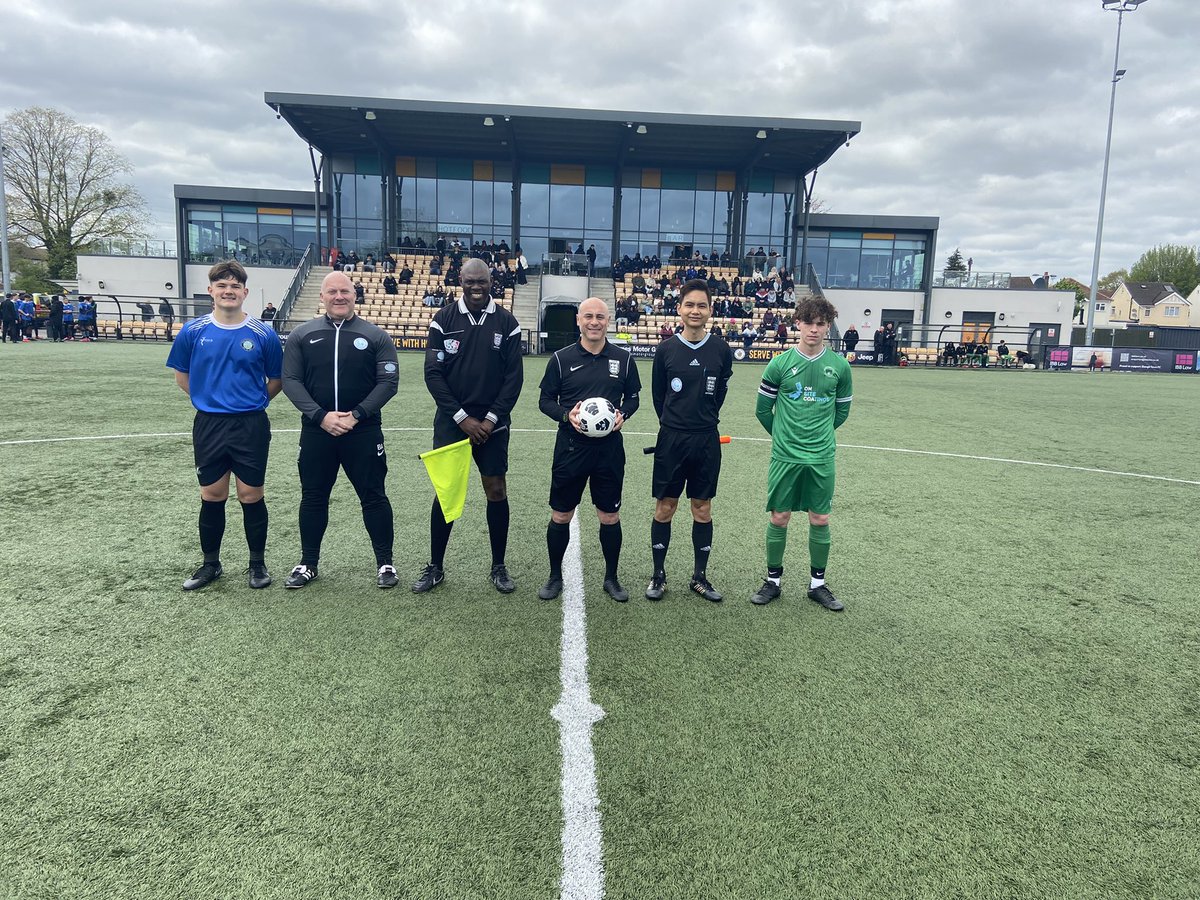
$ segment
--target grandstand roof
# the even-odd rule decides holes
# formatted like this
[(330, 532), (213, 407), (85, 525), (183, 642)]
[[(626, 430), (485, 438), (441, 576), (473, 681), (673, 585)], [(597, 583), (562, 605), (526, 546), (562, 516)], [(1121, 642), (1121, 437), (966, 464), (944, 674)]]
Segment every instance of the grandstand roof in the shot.
[(267, 92), (264, 101), (290, 124), (298, 135), (325, 154), (379, 152), (390, 155), (588, 164), (622, 164), (639, 167), (675, 167), (741, 171), (753, 166), (756, 170), (806, 174), (821, 165), (862, 128), (860, 122), (747, 116), (722, 116), (516, 106), (493, 104), (351, 97)]

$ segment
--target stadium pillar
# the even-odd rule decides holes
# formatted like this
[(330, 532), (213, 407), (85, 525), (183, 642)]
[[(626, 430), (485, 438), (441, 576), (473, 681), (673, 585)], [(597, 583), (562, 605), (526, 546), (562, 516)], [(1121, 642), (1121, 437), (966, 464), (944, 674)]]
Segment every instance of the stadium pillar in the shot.
[(615, 266), (621, 257), (620, 250), (620, 227), (622, 212), (622, 197), (623, 165), (617, 165), (614, 169), (614, 178), (612, 224), (612, 240), (610, 256), (610, 264)]
[(520, 161), (514, 158), (513, 162), (511, 214), (512, 230), (512, 239), (514, 254), (516, 246), (520, 243), (521, 182)]
[(321, 217), (320, 190), (321, 174), (324, 163), (323, 157), (318, 163), (313, 146), (309, 143), (310, 161), (314, 177), (314, 211), (316, 264), (321, 265), (323, 260), (321, 233)]
[(740, 273), (744, 257), (744, 238), (743, 231), (746, 176), (744, 172), (738, 172), (735, 181), (735, 187), (732, 205), (731, 244), (730, 252)]
[(2, 135), (0, 135), (0, 274), (2, 272), (3, 292), (7, 294), (11, 291), (11, 279), (9, 249), (7, 237), (8, 222), (5, 195), (4, 150)]
[(808, 249), (808, 240), (812, 199), (818, 170), (814, 169), (811, 174), (811, 180), (806, 178), (802, 180), (804, 195), (804, 212), (800, 259), (801, 274), (807, 281)]

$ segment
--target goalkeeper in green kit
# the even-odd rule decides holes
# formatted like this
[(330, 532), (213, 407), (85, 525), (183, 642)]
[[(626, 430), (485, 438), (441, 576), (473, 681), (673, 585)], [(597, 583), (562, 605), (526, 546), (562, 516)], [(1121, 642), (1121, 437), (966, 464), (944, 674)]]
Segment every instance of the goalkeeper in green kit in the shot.
[(757, 398), (756, 417), (773, 437), (769, 470), (767, 508), (770, 518), (766, 533), (767, 576), (761, 588), (750, 598), (752, 603), (763, 606), (780, 596), (788, 524), (795, 509), (808, 512), (810, 573), (808, 597), (833, 612), (844, 608), (824, 582), (831, 541), (829, 521), (835, 482), (835, 429), (848, 419), (852, 397), (851, 365), (840, 355), (827, 348), (824, 343), (838, 310), (823, 297), (811, 297), (798, 304), (794, 314), (800, 328), (800, 344), (773, 358), (764, 371)]

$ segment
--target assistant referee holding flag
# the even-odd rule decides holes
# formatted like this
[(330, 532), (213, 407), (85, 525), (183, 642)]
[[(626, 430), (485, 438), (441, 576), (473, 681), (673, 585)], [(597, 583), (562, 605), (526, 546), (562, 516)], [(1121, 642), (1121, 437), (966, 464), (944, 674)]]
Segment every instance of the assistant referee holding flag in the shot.
[(193, 427), (194, 460), (201, 491), (199, 534), (204, 563), (183, 584), (184, 591), (202, 588), (223, 575), (220, 550), (225, 528), (225, 510), (231, 473), (237, 477), (236, 492), (242, 507), (245, 532), (249, 550), (249, 587), (259, 589), (272, 584), (264, 557), (269, 519), (263, 490), (271, 432), (266, 407), (280, 389), (282, 350), (277, 333), (242, 310), (248, 292), (246, 270), (236, 261), (222, 261), (210, 268), (208, 275), (213, 311), (184, 325), (172, 346), (165, 365), (175, 370), (175, 382), (189, 396), (196, 411)]
[[(550, 496), (551, 518), (546, 535), (551, 572), (538, 597), (550, 601), (562, 591), (562, 563), (569, 541), (569, 524), (582, 497), (585, 484), (590, 481), (591, 498), (600, 521), (599, 538), (605, 561), (604, 591), (618, 602), (627, 602), (629, 595), (620, 583), (617, 572), (622, 540), (619, 514), (626, 461), (620, 428), (639, 408), (640, 377), (630, 352), (606, 341), (609, 318), (608, 307), (602, 299), (588, 298), (580, 304), (577, 315), (581, 340), (556, 352), (549, 361), (541, 385), (539, 410), (559, 424), (553, 458)], [(578, 419), (581, 401), (594, 397), (606, 397), (618, 411), (612, 433), (602, 438), (590, 438), (581, 432)]]
[(381, 588), (394, 588), (398, 581), (393, 562), (394, 525), (392, 507), (384, 489), (387, 470), (380, 410), (398, 391), (397, 355), (394, 343), (385, 331), (355, 315), (355, 290), (348, 276), (334, 271), (323, 279), (320, 294), (327, 313), (300, 326), (289, 334), (283, 360), (283, 390), (302, 415), (298, 468), (301, 482), (299, 517), (301, 560), (286, 579), (286, 588), (301, 589), (317, 577), (321, 544), (328, 522), (329, 498), (340, 467), (345, 471), (359, 498), (363, 518), (378, 564), (377, 584)]
[(682, 285), (678, 308), (684, 330), (659, 344), (652, 368), (652, 398), (660, 423), (653, 470), (653, 494), (657, 501), (651, 528), (653, 577), (644, 595), (651, 600), (661, 600), (666, 586), (665, 563), (671, 536), (671, 522), (685, 485), (691, 505), (694, 564), (689, 589), (710, 601), (719, 602), (724, 598), (708, 581), (706, 570), (713, 540), (711, 500), (715, 497), (721, 465), (721, 446), (717, 425), (732, 373), (733, 352), (724, 340), (712, 337), (706, 329), (713, 308), (707, 281), (696, 279)]

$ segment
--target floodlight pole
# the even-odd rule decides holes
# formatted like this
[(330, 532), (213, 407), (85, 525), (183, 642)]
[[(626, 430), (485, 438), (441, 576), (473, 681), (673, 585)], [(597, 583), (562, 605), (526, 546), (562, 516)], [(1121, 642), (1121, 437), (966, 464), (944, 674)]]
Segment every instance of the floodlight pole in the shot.
[(11, 290), (11, 278), (9, 248), (7, 235), (8, 225), (5, 191), (6, 185), (4, 167), (4, 148), (2, 136), (0, 136), (0, 273), (2, 273), (2, 292), (7, 295)]
[(1120, 0), (1119, 5), (1113, 5), (1117, 0), (1102, 0), (1103, 8), (1110, 11), (1115, 9), (1118, 13), (1118, 25), (1111, 86), (1110, 103), (1097, 228), (1087, 314), (1086, 345), (1091, 346), (1093, 342), (1096, 304), (1107, 185), (1109, 168), (1117, 83), (1124, 73), (1118, 69), (1121, 31), (1124, 13), (1135, 9), (1146, 0)]

